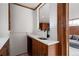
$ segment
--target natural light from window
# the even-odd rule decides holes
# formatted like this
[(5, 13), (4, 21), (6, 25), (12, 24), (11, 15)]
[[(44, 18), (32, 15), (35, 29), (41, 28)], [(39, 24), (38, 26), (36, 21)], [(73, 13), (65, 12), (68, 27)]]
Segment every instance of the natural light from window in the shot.
[(70, 20), (69, 22), (69, 26), (79, 26), (79, 19), (75, 20)]

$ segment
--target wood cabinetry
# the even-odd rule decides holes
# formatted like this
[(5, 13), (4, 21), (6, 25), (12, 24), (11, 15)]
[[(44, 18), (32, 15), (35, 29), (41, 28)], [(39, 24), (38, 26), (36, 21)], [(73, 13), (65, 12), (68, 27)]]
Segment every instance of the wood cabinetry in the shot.
[(47, 50), (48, 52), (48, 47), (44, 44), (43, 44), (40, 42), (34, 39), (32, 39), (32, 55), (35, 56), (45, 56), (48, 54)]
[(32, 38), (28, 36), (27, 39), (28, 37), (27, 42), (27, 51), (29, 55), (32, 55)]
[(9, 56), (9, 39), (5, 44), (0, 51), (0, 56)]
[[(29, 41), (28, 42), (32, 41), (30, 42), (33, 44), (29, 44), (27, 45), (31, 47), (28, 49), (28, 53), (31, 53), (32, 56), (57, 56), (58, 54), (57, 50), (58, 46), (58, 44), (50, 45), (49, 46), (45, 44), (40, 42), (41, 41), (36, 40), (33, 38), (31, 38), (29, 39), (29, 36), (28, 39), (29, 40), (31, 40)], [(29, 51), (30, 50), (32, 51)]]

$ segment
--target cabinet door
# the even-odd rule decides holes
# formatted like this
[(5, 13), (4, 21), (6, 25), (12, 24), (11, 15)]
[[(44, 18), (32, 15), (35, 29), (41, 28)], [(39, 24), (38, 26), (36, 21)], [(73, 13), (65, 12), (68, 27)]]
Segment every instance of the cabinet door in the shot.
[(7, 53), (6, 48), (3, 48), (0, 53), (1, 53), (0, 56), (7, 56)]
[(9, 50), (10, 52), (9, 47), (9, 39), (6, 43), (4, 48), (7, 48), (5, 49), (6, 51), (6, 56), (9, 56)]
[(3, 51), (2, 55), (3, 53), (3, 56), (7, 56), (7, 51), (6, 46), (2, 51)]
[(0, 56), (3, 56), (3, 53), (2, 55), (3, 51), (1, 49), (0, 52)]
[(38, 54), (38, 41), (37, 41), (33, 39), (32, 40), (32, 54), (33, 56), (37, 56)]
[(27, 50), (29, 55), (32, 55), (32, 37), (31, 39), (28, 35), (27, 40)]
[(9, 40), (8, 40), (0, 51), (0, 56), (8, 56), (9, 54)]
[(35, 56), (44, 56), (48, 55), (48, 47), (44, 44), (34, 39), (32, 39), (32, 55)]
[(44, 56), (48, 55), (48, 49), (47, 45), (44, 44), (40, 42), (38, 42), (38, 55), (40, 56)]

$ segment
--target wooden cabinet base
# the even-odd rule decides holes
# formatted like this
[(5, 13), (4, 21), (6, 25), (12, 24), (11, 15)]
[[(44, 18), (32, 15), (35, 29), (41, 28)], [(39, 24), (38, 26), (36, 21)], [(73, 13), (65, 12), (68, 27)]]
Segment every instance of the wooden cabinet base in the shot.
[(53, 44), (55, 45), (48, 46), (48, 55), (51, 56), (58, 56), (58, 49), (57, 51), (58, 47), (58, 44)]
[(48, 46), (49, 45), (46, 45), (34, 39), (32, 41), (32, 55), (35, 56), (57, 56), (57, 50), (56, 52), (57, 48), (57, 44)]
[[(31, 41), (32, 44), (29, 44), (27, 45), (31, 47), (28, 49), (28, 54), (32, 53), (30, 54), (33, 56), (58, 56), (57, 47), (58, 49), (58, 44), (50, 45), (49, 46), (36, 40), (32, 38), (29, 39), (29, 37), (28, 37), (28, 41), (26, 42), (30, 42)], [(30, 51), (30, 50), (31, 50), (32, 51)]]

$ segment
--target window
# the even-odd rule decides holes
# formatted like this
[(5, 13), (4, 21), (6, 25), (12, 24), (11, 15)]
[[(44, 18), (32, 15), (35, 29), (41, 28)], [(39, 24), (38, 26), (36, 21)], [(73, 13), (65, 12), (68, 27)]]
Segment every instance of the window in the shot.
[(69, 26), (79, 26), (79, 19), (75, 20), (70, 20), (69, 22)]

